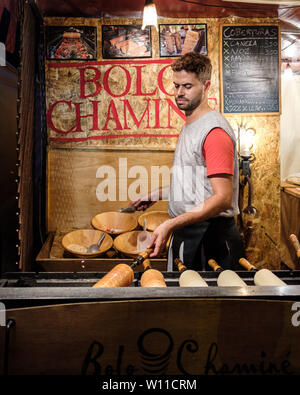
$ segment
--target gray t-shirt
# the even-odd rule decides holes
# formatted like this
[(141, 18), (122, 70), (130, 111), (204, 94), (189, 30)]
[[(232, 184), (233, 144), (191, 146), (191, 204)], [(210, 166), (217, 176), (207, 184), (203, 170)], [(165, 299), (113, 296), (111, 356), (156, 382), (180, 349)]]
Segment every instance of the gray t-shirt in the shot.
[(183, 126), (178, 139), (174, 156), (170, 189), (169, 196), (169, 213), (173, 218), (202, 204), (206, 200), (213, 195), (212, 187), (207, 175), (206, 165), (202, 150), (205, 139), (211, 130), (215, 128), (222, 128), (231, 138), (234, 145), (234, 188), (231, 208), (219, 214), (219, 216), (232, 217), (239, 214), (238, 201), (239, 177), (239, 165), (237, 155), (235, 135), (231, 127), (225, 118), (218, 111), (211, 111), (189, 125)]

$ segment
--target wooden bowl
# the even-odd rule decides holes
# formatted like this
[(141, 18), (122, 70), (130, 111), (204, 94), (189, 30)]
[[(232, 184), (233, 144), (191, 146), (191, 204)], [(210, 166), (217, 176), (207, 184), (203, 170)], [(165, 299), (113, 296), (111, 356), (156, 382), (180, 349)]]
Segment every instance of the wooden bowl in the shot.
[(98, 230), (90, 229), (80, 229), (67, 233), (62, 239), (62, 245), (65, 250), (79, 257), (84, 258), (91, 258), (103, 255), (113, 246), (113, 241), (111, 236), (107, 234), (101, 243), (99, 251), (94, 253), (87, 253), (86, 251), (88, 247), (92, 244), (97, 243), (99, 239), (103, 232)]
[(111, 212), (103, 212), (93, 217), (92, 222), (93, 227), (99, 230), (101, 230), (112, 235), (116, 235), (133, 230), (137, 227), (138, 223), (135, 215), (129, 213)]
[(138, 221), (139, 225), (143, 228), (144, 220), (145, 218), (146, 220), (146, 229), (150, 231), (154, 231), (160, 224), (167, 220), (171, 218), (167, 211), (149, 211), (139, 216)]
[(114, 240), (114, 248), (125, 255), (129, 257), (135, 258), (139, 253), (137, 249), (137, 240), (138, 234), (142, 232), (141, 230), (136, 230), (128, 232), (118, 235)]

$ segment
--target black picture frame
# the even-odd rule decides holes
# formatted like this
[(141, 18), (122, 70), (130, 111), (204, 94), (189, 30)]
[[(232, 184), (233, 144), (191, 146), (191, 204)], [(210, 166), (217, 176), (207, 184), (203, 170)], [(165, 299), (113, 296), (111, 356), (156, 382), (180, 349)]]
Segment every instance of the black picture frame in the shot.
[(46, 26), (45, 34), (46, 50), (46, 58), (49, 60), (81, 60), (85, 61), (90, 60), (97, 60), (97, 28), (94, 26)]
[(102, 25), (102, 55), (103, 59), (120, 59), (143, 58), (152, 58), (152, 42), (151, 29), (149, 26), (142, 30), (142, 25)]
[(178, 57), (182, 55), (187, 52), (197, 52), (206, 55), (208, 54), (207, 49), (207, 24), (203, 23), (202, 24), (198, 23), (199, 24), (159, 24), (159, 49), (160, 57)]

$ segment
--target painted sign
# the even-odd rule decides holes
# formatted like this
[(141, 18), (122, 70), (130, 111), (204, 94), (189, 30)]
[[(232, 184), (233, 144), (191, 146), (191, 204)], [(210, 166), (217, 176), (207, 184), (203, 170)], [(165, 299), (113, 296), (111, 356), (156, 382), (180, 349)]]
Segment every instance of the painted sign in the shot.
[[(58, 142), (81, 143), (89, 146), (94, 145), (108, 148), (117, 147), (128, 148), (167, 149), (174, 150), (177, 137), (186, 116), (178, 108), (173, 97), (173, 90), (172, 73), (170, 65), (172, 61), (168, 60), (117, 60), (79, 63), (49, 63), (47, 71), (47, 121), (49, 142)], [(217, 101), (211, 98), (210, 103), (214, 109)]]
[(7, 310), (7, 319), (14, 319), (17, 325), (11, 329), (9, 341), (8, 374), (68, 374), (101, 376), (106, 375), (169, 375), (175, 374), (194, 375), (291, 375), (300, 373), (300, 359), (299, 302), (278, 300), (204, 299), (171, 299), (113, 301), (88, 303), (79, 303)]

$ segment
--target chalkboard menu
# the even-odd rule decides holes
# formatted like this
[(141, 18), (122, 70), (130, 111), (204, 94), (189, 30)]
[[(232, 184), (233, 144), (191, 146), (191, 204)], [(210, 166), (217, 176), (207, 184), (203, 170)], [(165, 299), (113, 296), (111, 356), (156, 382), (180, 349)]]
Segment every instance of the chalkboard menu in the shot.
[(280, 109), (279, 99), (280, 95), (279, 89), (280, 85), (279, 72), (279, 26), (263, 25), (257, 26), (223, 25), (221, 31), (222, 36), (221, 61), (221, 71), (222, 109), (223, 113), (279, 113)]

